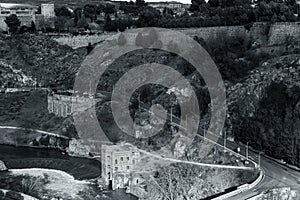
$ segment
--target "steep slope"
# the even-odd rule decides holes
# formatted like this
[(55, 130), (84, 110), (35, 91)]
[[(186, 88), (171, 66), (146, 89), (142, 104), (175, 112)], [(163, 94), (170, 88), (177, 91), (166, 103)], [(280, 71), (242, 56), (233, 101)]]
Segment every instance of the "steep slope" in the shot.
[(25, 34), (21, 35), (18, 35), (14, 37), (10, 37), (0, 36), (0, 42), (3, 44), (1, 50), (1, 57), (3, 61), (10, 65), (15, 69), (19, 69), (28, 76), (35, 78), (40, 86), (49, 87), (72, 88), (75, 75), (86, 54), (84, 50), (74, 50), (67, 46), (63, 46), (52, 40), (48, 37), (41, 35), (36, 35)]
[(267, 154), (276, 158), (284, 160), (292, 164), (300, 166), (299, 141), (300, 137), (300, 75), (300, 54), (291, 54), (271, 59), (261, 65), (260, 68), (253, 70), (245, 80), (229, 88), (227, 97), (228, 103), (229, 115), (226, 126), (228, 133), (234, 135), (237, 140), (248, 143), (256, 149), (263, 151)]
[(32, 77), (28, 76), (21, 70), (14, 69), (11, 65), (7, 64), (5, 61), (1, 60), (0, 61), (0, 88), (15, 87), (29, 87), (34, 86), (36, 82)]

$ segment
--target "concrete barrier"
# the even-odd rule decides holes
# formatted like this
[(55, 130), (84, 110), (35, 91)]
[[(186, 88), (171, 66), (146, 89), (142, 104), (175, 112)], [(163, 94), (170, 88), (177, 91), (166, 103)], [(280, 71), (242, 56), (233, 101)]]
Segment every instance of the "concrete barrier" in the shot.
[(227, 199), (241, 193), (251, 189), (255, 187), (256, 185), (260, 183), (263, 178), (264, 174), (263, 170), (260, 170), (260, 174), (259, 176), (253, 183), (249, 184), (245, 184), (238, 187), (237, 190), (230, 192), (218, 197), (217, 197), (212, 200), (222, 200)]

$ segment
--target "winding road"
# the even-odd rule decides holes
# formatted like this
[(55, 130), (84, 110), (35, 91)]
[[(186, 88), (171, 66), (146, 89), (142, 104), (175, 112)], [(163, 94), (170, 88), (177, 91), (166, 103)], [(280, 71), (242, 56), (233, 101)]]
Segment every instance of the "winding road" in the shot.
[[(228, 200), (246, 200), (263, 192), (265, 192), (271, 189), (283, 187), (291, 187), (291, 189), (300, 191), (300, 171), (291, 168), (283, 164), (276, 161), (276, 160), (264, 155), (260, 155), (259, 159), (259, 152), (249, 149), (248, 155), (250, 159), (256, 163), (260, 163), (260, 167), (264, 173), (263, 179), (254, 188), (245, 191), (237, 195), (228, 198)], [(206, 139), (219, 146), (224, 146), (224, 141), (223, 137), (221, 137), (203, 130), (204, 135), (199, 134), (198, 136)], [(247, 147), (243, 144), (238, 144), (232, 141), (226, 140), (226, 148), (224, 148), (233, 152), (239, 147), (241, 148), (239, 155), (244, 158), (246, 158), (246, 151)], [(173, 115), (172, 118), (180, 121), (180, 119)], [(147, 108), (142, 106), (141, 108), (145, 110), (149, 110)]]
[[(291, 189), (300, 191), (300, 171), (295, 170), (285, 165), (280, 163), (269, 157), (261, 154), (260, 159), (260, 167), (264, 172), (264, 176), (261, 182), (251, 189), (229, 198), (227, 200), (246, 200), (254, 196), (271, 189), (283, 187), (291, 187)], [(246, 155), (246, 145), (242, 144), (238, 144), (227, 140), (226, 147), (233, 150), (240, 146), (241, 150), (239, 154)], [(249, 149), (249, 158), (259, 163), (259, 152)], [(212, 134), (206, 133), (206, 137), (211, 138), (209, 139), (216, 140), (221, 145), (223, 144), (223, 140)]]

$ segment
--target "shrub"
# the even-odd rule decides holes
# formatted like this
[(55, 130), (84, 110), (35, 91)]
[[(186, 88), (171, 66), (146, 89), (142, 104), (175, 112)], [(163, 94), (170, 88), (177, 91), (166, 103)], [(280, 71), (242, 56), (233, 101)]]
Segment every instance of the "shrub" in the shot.
[(20, 194), (16, 192), (12, 191), (8, 191), (5, 196), (5, 199), (8, 200), (24, 200), (24, 197)]

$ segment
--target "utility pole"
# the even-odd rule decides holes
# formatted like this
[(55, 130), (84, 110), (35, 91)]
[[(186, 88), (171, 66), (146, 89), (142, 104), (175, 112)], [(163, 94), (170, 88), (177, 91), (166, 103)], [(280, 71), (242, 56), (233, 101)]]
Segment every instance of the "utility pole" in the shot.
[(36, 91), (37, 85), (37, 78), (35, 78), (35, 82), (34, 87)]
[(247, 142), (246, 151), (246, 157), (248, 161), (249, 153), (249, 145), (248, 147), (249, 142)]
[(185, 126), (186, 130), (188, 127), (187, 114), (185, 117), (185, 122), (186, 128)]
[(140, 95), (141, 96), (139, 92), (138, 97), (138, 109), (140, 112), (140, 97), (141, 99)]
[(153, 100), (151, 100), (151, 113), (154, 114), (154, 109), (153, 111), (154, 107)]
[(89, 94), (91, 97), (92, 92), (91, 85), (91, 81), (90, 79), (89, 86)]
[(226, 137), (226, 131), (224, 131), (224, 151), (225, 153), (226, 143), (226, 139), (227, 135)]
[(259, 152), (258, 159), (258, 165), (260, 168), (261, 160), (261, 152)]
[(171, 106), (170, 113), (171, 116), (170, 119), (172, 125), (172, 119), (173, 115), (172, 111), (172, 107)]

